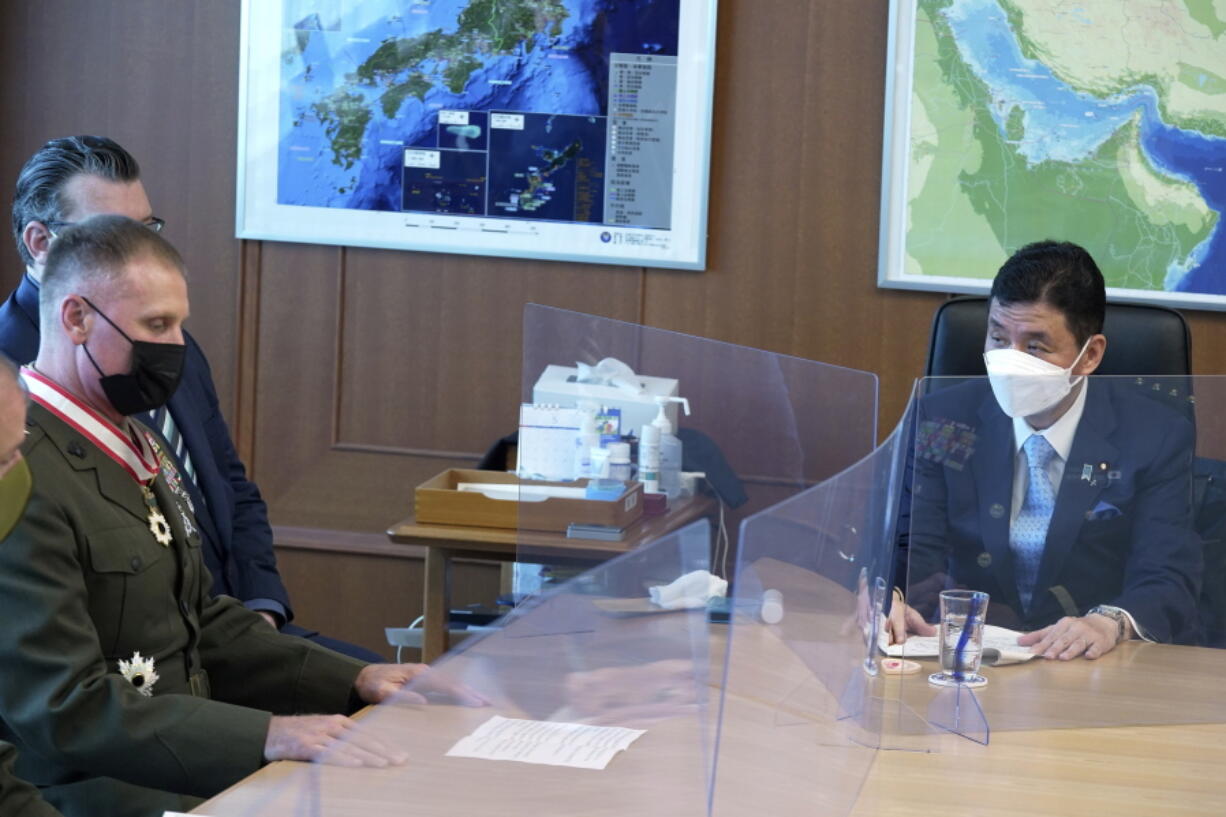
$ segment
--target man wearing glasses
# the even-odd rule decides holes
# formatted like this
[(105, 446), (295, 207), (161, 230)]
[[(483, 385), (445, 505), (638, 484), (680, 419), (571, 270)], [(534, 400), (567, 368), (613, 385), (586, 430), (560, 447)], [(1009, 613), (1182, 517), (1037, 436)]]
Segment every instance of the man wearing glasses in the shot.
[[(187, 347), (182, 382), (164, 409), (140, 417), (161, 434), (181, 467), (203, 538), (205, 563), (213, 578), (213, 595), (232, 595), (284, 633), (307, 637), (330, 648), (367, 661), (380, 661), (381, 657), (363, 648), (325, 637), (292, 624), (293, 614), (287, 591), (277, 569), (266, 505), (237, 455), (219, 406), (208, 360), (195, 340), (184, 332)], [(34, 360), (39, 346), (39, 284), (52, 241), (67, 226), (100, 214), (124, 215), (160, 233), (166, 222), (155, 215), (143, 186), (137, 161), (117, 143), (105, 137), (77, 136), (49, 141), (25, 163), (19, 175), (12, 208), (13, 235), (27, 272), (18, 287), (0, 307), (0, 350), (20, 364)]]

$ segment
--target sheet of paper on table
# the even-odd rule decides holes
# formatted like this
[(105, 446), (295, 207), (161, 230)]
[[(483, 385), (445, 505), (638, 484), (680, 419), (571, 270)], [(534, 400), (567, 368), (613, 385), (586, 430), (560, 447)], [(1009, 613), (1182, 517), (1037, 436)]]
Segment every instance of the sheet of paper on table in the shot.
[(616, 754), (628, 748), (646, 730), (505, 718), (494, 715), (469, 735), (461, 739), (447, 752), (446, 756), (509, 761), (600, 770), (604, 769)]
[[(1035, 657), (1029, 647), (1018, 645), (1017, 640), (1021, 632), (993, 625), (985, 625), (983, 637), (983, 663), (991, 665), (1000, 665), (1025, 662)], [(909, 636), (904, 644), (889, 644), (889, 635), (884, 626), (879, 633), (878, 644), (881, 651), (890, 657), (926, 658), (939, 656), (939, 636)]]

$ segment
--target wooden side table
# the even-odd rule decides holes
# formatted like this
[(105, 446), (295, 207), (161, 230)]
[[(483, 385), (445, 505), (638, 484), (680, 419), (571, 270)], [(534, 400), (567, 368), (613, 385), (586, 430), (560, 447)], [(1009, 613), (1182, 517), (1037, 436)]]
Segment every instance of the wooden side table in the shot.
[(622, 541), (607, 541), (569, 538), (564, 534), (492, 528), (417, 523), (414, 517), (409, 517), (388, 528), (387, 535), (393, 543), (419, 545), (426, 548), (423, 612), (425, 616), (421, 659), (428, 664), (448, 650), (451, 563), (454, 558), (470, 558), (508, 562), (514, 562), (520, 547), (527, 546), (559, 561), (597, 563), (633, 550), (716, 510), (717, 500), (703, 496), (696, 496), (680, 502), (663, 515), (643, 518), (630, 529)]

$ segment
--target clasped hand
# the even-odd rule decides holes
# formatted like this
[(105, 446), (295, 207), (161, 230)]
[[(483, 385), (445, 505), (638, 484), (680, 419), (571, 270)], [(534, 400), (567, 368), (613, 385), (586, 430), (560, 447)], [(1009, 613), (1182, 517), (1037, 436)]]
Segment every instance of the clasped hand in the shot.
[[(343, 715), (305, 715), (301, 716), (274, 716), (270, 721), (264, 754), (266, 760), (294, 760), (318, 762), (344, 766), (369, 766), (380, 767), (403, 764), (409, 756), (376, 737), (362, 727), (360, 722)], [(437, 694), (464, 706), (484, 706), (489, 702), (467, 687), (436, 675), (428, 666), (421, 664), (371, 664), (361, 669), (353, 685), (361, 700), (369, 704), (392, 702), (423, 704), (427, 702), (426, 695)]]

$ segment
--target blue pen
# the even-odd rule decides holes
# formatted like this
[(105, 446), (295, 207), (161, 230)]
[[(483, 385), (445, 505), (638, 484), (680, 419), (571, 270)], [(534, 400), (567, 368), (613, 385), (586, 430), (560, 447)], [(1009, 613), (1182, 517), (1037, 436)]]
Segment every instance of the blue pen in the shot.
[(954, 652), (953, 679), (960, 684), (964, 682), (963, 668), (963, 656), (965, 648), (970, 638), (978, 610), (978, 599), (977, 595), (972, 595), (969, 600), (968, 612)]

